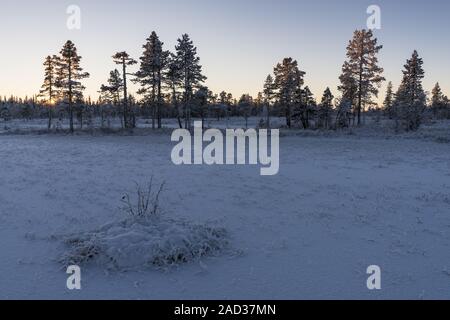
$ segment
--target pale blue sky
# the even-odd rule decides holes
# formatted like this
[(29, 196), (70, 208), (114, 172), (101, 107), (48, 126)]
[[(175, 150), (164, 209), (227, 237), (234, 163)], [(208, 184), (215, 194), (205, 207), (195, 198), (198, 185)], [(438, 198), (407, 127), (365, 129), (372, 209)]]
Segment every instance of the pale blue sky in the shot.
[[(382, 30), (375, 31), (380, 43), (384, 45), (379, 62), (385, 69), (385, 77), (398, 85), (403, 64), (415, 48), (424, 57), (426, 73), (425, 88), (430, 91), (435, 82), (439, 81), (445, 92), (450, 95), (450, 45), (448, 39), (450, 28), (450, 2), (440, 0), (429, 0), (425, 1), (409, 0), (370, 1), (362, 0), (226, 0), (130, 0), (126, 1), (106, 0), (87, 1), (83, 0), (62, 1), (50, 0), (1, 0), (0, 38), (2, 42), (0, 65), (0, 95), (30, 95), (38, 92), (42, 81), (42, 63), (45, 56), (58, 52), (66, 40), (70, 39), (74, 41), (83, 57), (82, 65), (92, 76), (84, 83), (87, 87), (86, 94), (95, 97), (99, 87), (106, 79), (110, 70), (115, 67), (110, 58), (114, 52), (126, 50), (137, 59), (141, 53), (141, 47), (154, 29), (165, 43), (165, 49), (173, 49), (177, 38), (183, 33), (189, 33), (196, 44), (205, 73), (208, 77), (207, 85), (217, 93), (224, 90), (237, 96), (243, 93), (255, 95), (260, 90), (266, 76), (282, 58), (290, 56), (298, 60), (302, 70), (307, 72), (306, 83), (318, 97), (328, 85), (337, 96), (338, 77), (345, 57), (345, 48), (355, 29), (366, 27), (366, 8), (372, 4), (378, 4), (382, 11)], [(72, 4), (76, 4), (81, 8), (82, 30), (71, 31), (66, 28), (66, 8)]]

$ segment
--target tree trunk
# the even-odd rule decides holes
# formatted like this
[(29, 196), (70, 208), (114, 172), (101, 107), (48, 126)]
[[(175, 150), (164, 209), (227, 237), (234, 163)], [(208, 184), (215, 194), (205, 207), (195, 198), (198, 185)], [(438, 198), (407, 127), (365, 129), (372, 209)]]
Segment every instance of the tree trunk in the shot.
[(175, 85), (172, 85), (172, 103), (175, 108), (177, 111), (177, 118), (180, 129), (183, 129), (182, 121), (181, 116), (181, 112), (176, 95), (176, 92)]
[(364, 64), (364, 42), (363, 38), (361, 41), (361, 45), (360, 49), (361, 53), (360, 60), (359, 81), (358, 104), (358, 111), (357, 109), (358, 117), (358, 126), (362, 125), (361, 124), (361, 118), (362, 98), (362, 90), (363, 74), (364, 68), (363, 70)]
[(292, 127), (291, 116), (291, 106), (288, 102), (286, 109), (286, 116), (287, 124), (288, 128), (291, 128)]
[(158, 129), (161, 129), (162, 127), (162, 115), (161, 111), (162, 101), (162, 97), (161, 78), (161, 70), (158, 70), (158, 75), (157, 73), (158, 80), (158, 84), (157, 101), (158, 99), (157, 106), (157, 119)]
[(124, 126), (125, 128), (129, 128), (130, 126), (128, 115), (128, 99), (127, 88), (126, 69), (126, 64), (125, 57), (123, 57), (122, 60), (123, 72), (124, 92), (124, 101), (123, 116)]
[(49, 106), (48, 117), (48, 130), (52, 129), (51, 128), (52, 122), (52, 111), (51, 106)]
[(72, 94), (73, 96), (72, 89), (72, 76), (71, 63), (71, 59), (69, 59), (68, 69), (69, 87), (69, 107), (70, 125), (70, 131), (73, 135), (74, 131), (73, 110), (73, 99)]

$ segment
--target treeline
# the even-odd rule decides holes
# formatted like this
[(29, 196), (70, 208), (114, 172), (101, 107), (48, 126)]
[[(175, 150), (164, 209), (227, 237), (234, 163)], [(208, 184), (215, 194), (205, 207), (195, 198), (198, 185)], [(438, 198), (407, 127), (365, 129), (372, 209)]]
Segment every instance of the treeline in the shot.
[[(356, 30), (347, 47), (347, 59), (343, 65), (339, 88), (340, 96), (336, 100), (329, 88), (325, 90), (319, 104), (316, 103), (308, 86), (304, 86), (304, 79), (305, 73), (299, 69), (298, 62), (290, 58), (286, 58), (279, 64), (275, 66), (273, 75), (268, 75), (264, 87), (263, 95), (267, 108), (280, 108), (284, 110), (287, 126), (291, 127), (297, 125), (306, 129), (317, 128), (333, 129), (362, 124), (362, 111), (368, 110), (378, 114), (382, 113), (395, 121), (398, 130), (417, 130), (426, 116), (433, 116), (437, 119), (450, 119), (450, 102), (437, 83), (433, 90), (431, 98), (428, 102), (427, 95), (423, 88), (422, 83), (425, 73), (423, 67), (423, 61), (415, 50), (404, 66), (402, 81), (396, 93), (391, 82), (389, 83), (384, 104), (380, 107), (373, 100), (379, 96), (379, 88), (385, 79), (382, 75), (384, 71), (379, 65), (377, 56), (382, 48), (370, 30)], [(269, 117), (265, 122), (270, 125)]]
[[(335, 97), (327, 87), (318, 103), (304, 80), (306, 73), (300, 69), (298, 62), (291, 58), (286, 58), (275, 66), (272, 74), (268, 75), (260, 93), (255, 97), (245, 94), (240, 97), (234, 97), (225, 91), (215, 94), (204, 85), (206, 78), (203, 74), (197, 50), (187, 33), (179, 38), (173, 51), (165, 50), (164, 45), (155, 32), (144, 42), (142, 54), (137, 61), (124, 51), (112, 55), (112, 63), (118, 66), (111, 71), (105, 84), (99, 88), (99, 100), (94, 102), (84, 98), (82, 80), (90, 77), (81, 66), (82, 57), (78, 55), (77, 48), (68, 40), (58, 55), (47, 56), (44, 63), (45, 68), (44, 81), (39, 95), (30, 99), (20, 100), (12, 98), (2, 100), (0, 108), (2, 119), (48, 117), (48, 129), (52, 128), (54, 118), (69, 118), (70, 130), (74, 132), (74, 118), (80, 126), (91, 124), (93, 118), (100, 117), (103, 126), (111, 118), (120, 118), (123, 128), (134, 128), (138, 117), (151, 119), (152, 128), (162, 128), (162, 119), (167, 118), (177, 119), (180, 128), (191, 128), (193, 118), (222, 118), (259, 116), (261, 127), (271, 127), (271, 117), (285, 117), (287, 128), (297, 127), (307, 129), (335, 129), (363, 125), (362, 115), (369, 111), (379, 117), (384, 116), (393, 120), (398, 130), (417, 130), (426, 116), (438, 119), (450, 119), (450, 102), (437, 83), (429, 98), (422, 85), (425, 74), (422, 57), (415, 50), (404, 66), (402, 80), (397, 91), (389, 81), (383, 106), (378, 106), (374, 99), (378, 97), (381, 84), (386, 80), (383, 76), (384, 69), (379, 66), (378, 55), (383, 48), (370, 30), (356, 30), (347, 47), (347, 58), (343, 65), (340, 77), (339, 96)], [(129, 81), (138, 84), (139, 88), (135, 96), (129, 94)]]

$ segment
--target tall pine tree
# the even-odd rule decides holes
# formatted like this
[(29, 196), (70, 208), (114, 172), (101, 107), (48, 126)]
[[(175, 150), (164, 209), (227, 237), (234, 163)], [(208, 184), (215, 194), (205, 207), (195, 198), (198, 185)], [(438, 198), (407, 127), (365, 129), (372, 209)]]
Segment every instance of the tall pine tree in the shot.
[(139, 93), (144, 95), (147, 102), (151, 104), (153, 112), (152, 116), (153, 122), (153, 128), (157, 127), (155, 122), (157, 119), (158, 128), (162, 127), (161, 111), (163, 99), (162, 98), (162, 86), (164, 71), (167, 66), (170, 52), (163, 50), (163, 42), (161, 42), (157, 34), (153, 31), (147, 41), (143, 46), (144, 50), (143, 54), (140, 59), (140, 69), (136, 74), (137, 80), (141, 86)]
[(426, 106), (426, 95), (423, 89), (422, 82), (425, 75), (423, 67), (423, 59), (419, 57), (418, 53), (415, 49), (410, 60), (409, 58), (404, 66), (402, 81), (397, 93), (395, 101), (396, 115), (398, 119), (402, 120), (407, 130), (417, 130), (420, 126)]
[[(349, 65), (347, 62), (345, 62), (342, 69), (342, 73), (339, 78), (340, 80), (340, 84), (337, 89), (342, 92), (341, 102), (338, 109), (341, 110), (345, 110), (340, 114), (346, 119), (340, 122), (343, 124), (348, 122), (346, 117), (350, 115), (349, 112), (350, 112), (353, 118), (353, 124), (355, 121), (355, 107), (357, 104), (357, 99), (358, 85)], [(345, 113), (345, 117), (343, 116)]]
[(190, 129), (191, 125), (191, 108), (190, 104), (193, 97), (193, 90), (200, 87), (200, 86), (207, 78), (202, 73), (202, 67), (200, 64), (200, 59), (197, 54), (197, 49), (193, 44), (193, 42), (187, 34), (184, 34), (178, 42), (175, 48), (176, 52), (176, 60), (181, 72), (182, 76), (183, 99), (185, 115), (185, 127)]
[(181, 118), (182, 116), (182, 111), (180, 110), (179, 97), (178, 89), (181, 87), (182, 83), (183, 76), (181, 68), (177, 60), (175, 55), (171, 53), (168, 60), (167, 66), (164, 77), (165, 79), (165, 85), (170, 92), (171, 100), (172, 104), (177, 112), (177, 118), (179, 127), (182, 128), (183, 126)]
[(353, 38), (349, 43), (347, 50), (347, 60), (344, 64), (341, 79), (341, 90), (345, 90), (346, 95), (354, 94), (356, 99), (354, 108), (355, 107), (359, 126), (361, 123), (361, 113), (363, 105), (372, 104), (372, 96), (377, 96), (381, 82), (385, 80), (382, 74), (384, 70), (378, 66), (378, 60), (377, 55), (383, 47), (377, 44), (377, 40), (374, 36), (371, 30), (358, 30), (354, 32)]
[(263, 90), (265, 108), (266, 120), (266, 128), (270, 128), (271, 124), (270, 122), (271, 104), (274, 97), (275, 90), (273, 77), (269, 74), (266, 79)]
[(333, 101), (334, 97), (329, 88), (327, 87), (323, 94), (321, 102), (318, 108), (318, 116), (317, 114), (318, 122), (318, 127), (320, 128), (329, 129), (331, 126), (331, 115), (333, 107)]
[(119, 71), (116, 69), (112, 71), (111, 70), (107, 85), (102, 85), (100, 89), (101, 99), (104, 103), (105, 102), (111, 103), (116, 105), (120, 103), (120, 94), (123, 88), (124, 84), (123, 79), (122, 79)]
[(393, 86), (392, 82), (389, 82), (387, 87), (385, 99), (383, 103), (383, 106), (385, 113), (391, 117), (393, 116), (393, 110), (394, 100), (395, 98), (393, 90)]
[(67, 102), (68, 106), (70, 121), (70, 131), (74, 133), (74, 104), (82, 102), (83, 97), (83, 91), (85, 88), (80, 81), (81, 80), (89, 77), (89, 73), (83, 71), (80, 65), (81, 59), (82, 57), (78, 55), (77, 50), (73, 42), (68, 40), (60, 52), (61, 55), (58, 67), (58, 82), (61, 92), (62, 99)]
[(312, 93), (309, 87), (307, 85), (301, 92), (300, 106), (302, 123), (305, 129), (309, 129), (310, 127), (310, 119), (312, 114), (314, 113), (316, 105), (316, 102)]
[(443, 93), (439, 83), (436, 83), (436, 84), (431, 93), (432, 94), (431, 101), (431, 108), (435, 117), (441, 117), (441, 115), (446, 113), (447, 103), (448, 99)]
[(301, 88), (304, 83), (303, 76), (304, 78), (305, 72), (299, 70), (297, 61), (290, 58), (285, 58), (282, 62), (276, 65), (274, 69), (275, 80), (274, 81), (274, 87), (276, 90), (276, 97), (279, 103), (285, 110), (287, 126), (290, 128), (292, 127), (292, 109), (295, 102), (295, 97), (296, 93)]
[(123, 121), (125, 128), (133, 128), (135, 124), (134, 123), (129, 104), (128, 98), (127, 75), (132, 75), (127, 72), (127, 67), (137, 64), (137, 61), (131, 58), (127, 52), (118, 52), (112, 57), (114, 61), (117, 65), (121, 65), (122, 69), (123, 106)]
[(46, 57), (44, 64), (44, 82), (41, 88), (39, 95), (48, 109), (48, 129), (51, 129), (53, 113), (53, 106), (57, 103), (58, 95), (58, 73), (57, 71), (59, 63), (59, 57), (55, 55)]

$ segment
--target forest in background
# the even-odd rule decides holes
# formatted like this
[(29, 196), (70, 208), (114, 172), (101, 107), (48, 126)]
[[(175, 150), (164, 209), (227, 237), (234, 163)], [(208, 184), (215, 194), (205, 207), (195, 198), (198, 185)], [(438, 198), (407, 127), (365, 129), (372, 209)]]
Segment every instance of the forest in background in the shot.
[[(246, 94), (236, 98), (228, 92), (213, 93), (205, 84), (206, 78), (203, 74), (197, 49), (187, 33), (178, 40), (173, 52), (164, 49), (164, 44), (154, 31), (143, 45), (143, 52), (138, 62), (126, 52), (118, 52), (111, 57), (118, 68), (111, 71), (105, 84), (99, 88), (99, 98), (95, 101), (83, 95), (84, 87), (82, 81), (90, 76), (82, 67), (81, 58), (73, 41), (67, 41), (58, 55), (49, 55), (44, 62), (44, 81), (39, 93), (32, 97), (19, 98), (14, 96), (4, 96), (0, 102), (0, 120), (7, 122), (13, 119), (48, 119), (48, 130), (60, 130), (62, 122), (68, 121), (70, 133), (76, 129), (91, 128), (95, 125), (93, 119), (100, 119), (101, 128), (108, 127), (111, 119), (119, 119), (123, 129), (132, 129), (136, 127), (138, 118), (148, 119), (154, 129), (163, 128), (162, 119), (176, 119), (180, 128), (191, 128), (193, 119), (244, 117), (248, 127), (248, 117), (260, 117), (259, 128), (271, 128), (271, 117), (285, 117), (287, 128), (334, 130), (363, 125), (362, 116), (369, 114), (379, 120), (384, 118), (393, 120), (397, 131), (413, 131), (418, 129), (425, 119), (450, 119), (450, 101), (437, 83), (430, 93), (423, 88), (422, 81), (425, 75), (424, 61), (415, 50), (402, 69), (403, 79), (396, 91), (389, 81), (383, 105), (379, 105), (373, 101), (380, 94), (379, 89), (382, 82), (387, 81), (383, 76), (383, 69), (378, 62), (378, 54), (383, 48), (370, 30), (356, 30), (347, 47), (347, 58), (343, 65), (340, 77), (339, 96), (334, 97), (331, 88), (327, 88), (318, 102), (304, 80), (305, 74), (296, 60), (290, 57), (284, 59), (274, 67), (273, 74), (269, 74), (263, 83), (262, 90), (256, 97)], [(134, 94), (130, 94), (128, 89), (130, 81), (138, 84), (140, 89)], [(138, 71), (129, 71), (135, 64)]]

